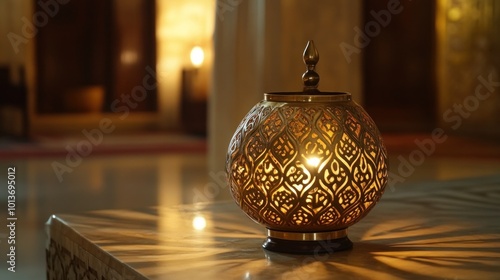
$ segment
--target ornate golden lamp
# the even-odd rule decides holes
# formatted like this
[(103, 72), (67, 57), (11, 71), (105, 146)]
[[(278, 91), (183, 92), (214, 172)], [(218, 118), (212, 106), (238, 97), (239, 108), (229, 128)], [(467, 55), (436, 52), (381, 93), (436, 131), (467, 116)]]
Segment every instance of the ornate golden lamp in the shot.
[(313, 42), (309, 40), (303, 55), (307, 70), (303, 75), (304, 88), (302, 92), (287, 92), (265, 93), (264, 100), (255, 105), (240, 123), (231, 140), (228, 150), (226, 168), (230, 190), (235, 201), (250, 218), (266, 227), (268, 236), (262, 247), (269, 250), (290, 253), (315, 253), (345, 250), (353, 246), (347, 235), (347, 228), (360, 220), (372, 209), (380, 198), (387, 183), (388, 169), (387, 153), (376, 125), (363, 108), (351, 100), (351, 94), (344, 92), (320, 92), (317, 88), (319, 76), (314, 69), (320, 57)]

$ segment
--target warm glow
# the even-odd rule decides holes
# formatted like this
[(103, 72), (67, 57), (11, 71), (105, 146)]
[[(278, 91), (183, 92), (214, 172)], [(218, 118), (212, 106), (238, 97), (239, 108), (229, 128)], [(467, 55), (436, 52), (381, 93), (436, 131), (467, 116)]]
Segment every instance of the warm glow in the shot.
[(462, 17), (462, 12), (460, 8), (456, 7), (452, 8), (448, 11), (448, 17), (450, 21), (457, 21), (461, 19)]
[(319, 165), (320, 161), (321, 160), (317, 157), (311, 157), (307, 159), (307, 164), (313, 167), (317, 167)]
[[(276, 238), (287, 239), (280, 232), (300, 232), (312, 237), (315, 233), (344, 230), (364, 217), (380, 198), (387, 183), (387, 155), (378, 131), (369, 117), (360, 106), (348, 100), (349, 94), (343, 93), (331, 96), (339, 97), (343, 95), (343, 101), (305, 102), (299, 106), (295, 102), (288, 102), (295, 93), (271, 94), (273, 101), (265, 100), (258, 103), (242, 121), (235, 132), (228, 149), (227, 174), (231, 192), (238, 205), (255, 221), (266, 226)], [(333, 138), (327, 135), (335, 128)]]
[(204, 52), (202, 48), (198, 46), (196, 46), (191, 50), (190, 57), (191, 63), (192, 63), (194, 67), (200, 67), (202, 64), (204, 60)]
[(161, 120), (161, 126), (165, 128), (178, 126), (178, 118), (180, 113), (180, 109), (178, 105), (180, 101), (181, 83), (181, 73), (183, 68), (190, 65), (189, 56), (189, 52), (194, 45), (203, 46), (204, 56), (203, 66), (209, 69), (212, 62), (212, 36), (216, 19), (216, 13), (206, 11), (216, 11), (216, 5), (215, 0), (194, 0), (170, 1), (156, 0), (156, 23), (158, 87), (158, 119)]
[(123, 51), (120, 56), (120, 59), (123, 64), (132, 64), (136, 62), (137, 62), (138, 58), (137, 52), (129, 50), (125, 50), (127, 51)]
[(315, 94), (319, 77), (314, 68), (319, 59), (319, 54), (312, 41), (308, 41), (303, 57), (308, 69), (304, 75), (304, 93), (290, 92), (268, 93), (251, 109), (239, 124), (228, 146), (226, 169), (228, 187), (236, 203), (251, 219), (267, 228), (268, 237), (262, 246), (266, 250), (288, 253), (317, 253), (321, 246), (316, 243), (325, 240), (333, 241), (335, 252), (352, 248), (352, 243), (347, 237), (347, 229), (365, 216), (380, 198), (388, 181), (387, 154), (377, 127), (361, 106), (352, 101), (350, 93), (342, 92)]
[(204, 229), (205, 229), (206, 225), (206, 219), (204, 217), (200, 216), (196, 216), (193, 220), (192, 224), (194, 229), (200, 231)]

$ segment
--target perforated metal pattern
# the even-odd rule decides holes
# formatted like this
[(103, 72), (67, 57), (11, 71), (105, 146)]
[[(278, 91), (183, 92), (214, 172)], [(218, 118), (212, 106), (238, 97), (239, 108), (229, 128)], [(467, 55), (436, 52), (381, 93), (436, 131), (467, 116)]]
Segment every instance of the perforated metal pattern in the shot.
[(380, 135), (373, 121), (361, 107), (353, 102), (291, 103), (262, 101), (249, 112), (238, 127), (229, 145), (226, 168), (230, 189), (234, 199), (248, 216), (269, 228), (275, 230), (309, 232), (335, 230), (345, 228), (355, 223), (365, 215), (381, 197), (387, 182), (387, 154)]

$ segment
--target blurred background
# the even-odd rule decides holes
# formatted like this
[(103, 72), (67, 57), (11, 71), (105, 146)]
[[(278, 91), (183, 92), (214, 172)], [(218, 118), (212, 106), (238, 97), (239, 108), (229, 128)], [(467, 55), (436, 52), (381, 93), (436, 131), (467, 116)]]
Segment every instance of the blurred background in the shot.
[[(428, 133), (439, 126), (456, 135), (498, 139), (500, 134), (498, 88), (500, 58), (499, 5), (494, 1), (354, 1), (318, 2), (313, 5), (294, 1), (247, 1), (241, 0), (171, 1), (117, 0), (95, 1), (64, 0), (23, 1), (1, 0), (1, 32), (3, 36), (0, 55), (0, 130), (4, 138), (26, 141), (49, 141), (70, 135), (81, 137), (83, 129), (99, 128), (99, 123), (103, 118), (110, 121), (114, 134), (180, 133), (208, 137), (210, 163), (219, 169), (231, 134), (244, 114), (269, 91), (295, 91), (301, 89), (300, 76), (304, 70), (301, 54), (307, 40), (314, 39), (321, 55), (318, 70), (321, 76), (320, 89), (324, 91), (349, 91), (376, 121), (383, 133)], [(199, 59), (193, 63), (190, 55), (195, 47)]]
[[(301, 57), (307, 40), (314, 40), (320, 54), (317, 70), (321, 78), (319, 89), (323, 91), (349, 91), (379, 125), (389, 151), (393, 173), (397, 173), (402, 159), (418, 148), (416, 142), (431, 138), (436, 129), (448, 137), (444, 143), (435, 143), (435, 148), (404, 181), (408, 183), (426, 180), (446, 180), (466, 177), (498, 175), (500, 171), (500, 4), (493, 0), (440, 0), (436, 1), (384, 0), (303, 1), (195, 0), (0, 0), (0, 150), (1, 180), (5, 181), (7, 166), (17, 166), (17, 194), (20, 225), (20, 272), (28, 279), (43, 272), (44, 223), (50, 214), (112, 208), (142, 207), (230, 199), (223, 178), (225, 155), (229, 141), (238, 124), (251, 107), (263, 98), (263, 92), (302, 90), (301, 74), (306, 70)], [(6, 232), (0, 232), (0, 249), (4, 252)], [(2, 205), (6, 204), (6, 192), (0, 190)]]

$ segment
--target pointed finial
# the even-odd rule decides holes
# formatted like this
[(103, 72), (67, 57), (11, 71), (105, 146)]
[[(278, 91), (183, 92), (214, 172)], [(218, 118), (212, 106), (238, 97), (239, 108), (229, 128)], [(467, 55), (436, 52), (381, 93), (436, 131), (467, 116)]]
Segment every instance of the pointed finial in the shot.
[(318, 73), (315, 72), (315, 67), (319, 60), (319, 53), (315, 47), (313, 40), (309, 40), (304, 51), (303, 56), (303, 60), (307, 67), (307, 71), (302, 75), (302, 79), (304, 84), (304, 92), (320, 92), (317, 88), (320, 79)]

